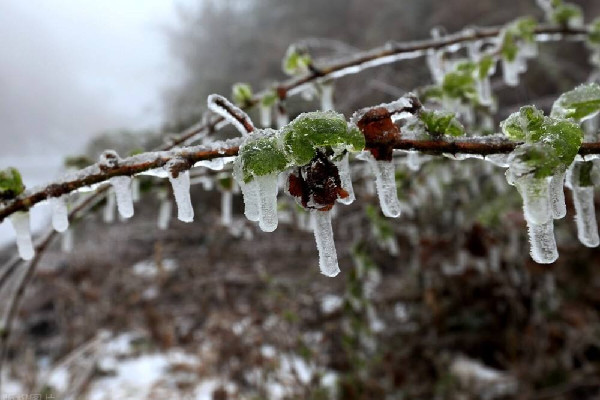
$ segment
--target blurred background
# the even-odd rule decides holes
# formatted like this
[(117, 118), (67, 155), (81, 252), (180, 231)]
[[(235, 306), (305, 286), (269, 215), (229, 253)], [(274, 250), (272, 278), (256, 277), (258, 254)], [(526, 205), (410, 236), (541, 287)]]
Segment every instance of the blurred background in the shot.
[[(230, 188), (219, 171), (198, 172), (192, 192), (196, 219), (191, 225), (172, 219), (167, 230), (157, 227), (158, 214), (168, 212), (169, 186), (157, 180), (141, 179), (142, 197), (131, 220), (105, 223), (101, 207), (75, 223), (44, 257), (19, 314), (4, 371), (2, 393), (53, 393), (56, 398), (125, 399), (393, 399), (516, 398), (591, 399), (600, 397), (600, 280), (595, 270), (600, 253), (577, 242), (572, 202), (567, 192), (568, 217), (555, 223), (560, 259), (549, 267), (535, 264), (529, 258), (526, 230), (516, 190), (506, 184), (503, 170), (477, 160), (457, 161), (432, 157), (415, 172), (400, 162), (396, 176), (405, 212), (397, 221), (381, 217), (369, 174), (360, 162), (355, 163), (356, 203), (339, 208), (334, 224), (341, 274), (333, 279), (319, 275), (316, 249), (307, 217), (287, 198), (280, 194), (280, 225), (275, 233), (265, 234), (243, 218), (241, 195), (233, 192), (233, 219), (223, 218), (222, 202)], [(247, 82), (257, 91), (285, 78), (280, 63), (289, 45), (309, 38), (314, 57), (342, 57), (393, 41), (406, 41), (429, 38), (432, 27), (450, 33), (469, 26), (499, 26), (525, 14), (544, 19), (535, 1), (447, 0), (303, 0), (191, 0), (103, 1), (47, 0), (34, 2), (0, 1), (0, 168), (19, 167), (28, 187), (43, 184), (65, 172), (65, 157), (82, 155), (94, 161), (103, 149), (116, 149), (122, 156), (157, 145), (202, 119), (209, 93), (231, 96), (232, 83)], [(498, 72), (491, 82), (498, 100), (497, 123), (526, 103), (548, 110), (559, 94), (590, 78), (588, 52), (582, 42), (541, 43), (539, 57), (531, 60), (518, 88), (507, 88)], [(335, 105), (347, 118), (358, 108), (393, 100), (432, 81), (424, 58), (377, 67), (335, 82)], [(0, 225), (0, 260), (8, 260), (16, 251), (9, 223)], [(295, 96), (287, 104), (291, 116), (319, 108), (318, 100)], [(48, 209), (43, 204), (32, 211), (35, 231), (49, 227)], [(579, 0), (587, 22), (600, 15), (600, 2)]]

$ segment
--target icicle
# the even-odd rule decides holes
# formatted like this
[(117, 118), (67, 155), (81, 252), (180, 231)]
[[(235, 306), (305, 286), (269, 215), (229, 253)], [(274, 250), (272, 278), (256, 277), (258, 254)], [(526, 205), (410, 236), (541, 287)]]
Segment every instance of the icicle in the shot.
[(421, 160), (418, 152), (414, 151), (410, 151), (407, 153), (406, 162), (407, 165), (410, 171), (418, 171), (420, 168), (421, 164)]
[(323, 111), (334, 110), (333, 87), (333, 83), (323, 83), (321, 86), (321, 110)]
[(58, 232), (63, 232), (67, 230), (69, 225), (67, 204), (64, 197), (57, 197), (49, 199), (52, 206), (52, 224), (54, 229)]
[(171, 217), (172, 211), (172, 202), (167, 196), (166, 192), (162, 192), (160, 196), (160, 203), (157, 222), (157, 227), (161, 230), (165, 230), (168, 228)]
[(337, 255), (335, 247), (331, 222), (331, 216), (329, 212), (317, 211), (313, 211), (312, 214), (314, 218), (314, 234), (319, 255), (319, 265), (321, 273), (329, 277), (337, 276), (340, 271), (338, 264)]
[(383, 214), (388, 217), (398, 217), (401, 211), (401, 207), (397, 195), (395, 176), (395, 168), (393, 162), (389, 161), (381, 161), (375, 160), (371, 154), (367, 152), (363, 152), (359, 157), (368, 161), (376, 178), (376, 186), (380, 204)]
[(524, 216), (527, 221), (534, 224), (543, 224), (552, 219), (551, 209), (550, 204), (548, 179), (540, 179), (527, 175), (517, 179), (514, 183), (522, 197), (523, 203)]
[(270, 128), (271, 126), (271, 122), (272, 112), (271, 114), (272, 107), (261, 104), (259, 108), (261, 126), (264, 128)]
[(489, 106), (493, 104), (491, 85), (489, 76), (482, 79), (477, 79), (476, 85), (477, 95), (482, 105)]
[(549, 185), (549, 195), (553, 218), (555, 219), (559, 219), (563, 218), (566, 214), (566, 207), (563, 187), (565, 179), (565, 172), (559, 172), (552, 176)]
[[(194, 217), (194, 210), (191, 202), (190, 193), (190, 182), (189, 169), (178, 173), (178, 177), (175, 177), (170, 173), (169, 179), (171, 183), (175, 199), (178, 209), (178, 219), (183, 222), (192, 222)], [(170, 171), (171, 166), (167, 163), (166, 169)]]
[(30, 227), (30, 220), (28, 212), (16, 212), (10, 216), (10, 220), (13, 226), (16, 236), (16, 243), (20, 257), (24, 260), (31, 260), (34, 256), (35, 252), (32, 241)]
[(115, 218), (115, 210), (116, 206), (114, 189), (110, 188), (106, 195), (106, 204), (104, 209), (103, 218), (104, 223), (110, 223), (114, 222)]
[(541, 264), (548, 264), (554, 262), (558, 258), (558, 254), (554, 235), (553, 224), (553, 220), (551, 219), (543, 224), (536, 224), (530, 221), (527, 221), (528, 231), (530, 243), (530, 254), (533, 260)]
[(134, 203), (137, 203), (140, 199), (140, 183), (139, 179), (132, 178), (132, 184), (131, 188), (132, 192), (132, 199)]
[(577, 225), (578, 237), (581, 243), (588, 247), (597, 247), (600, 243), (598, 232), (598, 225), (596, 219), (594, 203), (594, 186), (588, 186), (582, 187), (578, 186), (573, 188), (573, 199), (576, 212), (575, 220)]
[(338, 169), (339, 176), (340, 176), (341, 186), (349, 195), (345, 198), (338, 198), (337, 201), (343, 204), (351, 204), (355, 199), (355, 195), (352, 182), (349, 161), (349, 155), (350, 154), (346, 153), (341, 160), (335, 163), (335, 164)]
[(280, 129), (285, 126), (289, 123), (289, 118), (287, 113), (284, 109), (282, 110), (279, 106), (277, 110), (276, 121), (276, 125), (278, 129)]
[(520, 60), (518, 54), (516, 59), (512, 61), (509, 61), (505, 59), (502, 59), (503, 73), (503, 78), (507, 86), (515, 87), (519, 85), (519, 66)]
[(119, 213), (123, 218), (129, 218), (133, 216), (134, 212), (132, 196), (131, 189), (131, 177), (127, 176), (119, 176), (110, 178), (110, 182), (114, 189), (116, 198), (117, 206)]
[(224, 226), (229, 226), (232, 221), (232, 195), (231, 191), (225, 190), (221, 192), (221, 221)]
[(248, 220), (256, 222), (260, 220), (260, 196), (258, 184), (255, 179), (247, 183), (240, 182), (240, 187), (242, 191), (243, 199), (245, 207), (244, 213)]
[(62, 236), (61, 247), (62, 252), (67, 253), (71, 253), (73, 248), (73, 241), (74, 241), (72, 229), (67, 229), (69, 230), (64, 231), (61, 236)]
[(278, 190), (277, 183), (277, 174), (270, 174), (272, 175), (258, 176), (254, 178), (258, 187), (259, 207), (259, 227), (265, 232), (271, 232), (275, 230), (278, 224), (277, 207), (277, 194)]

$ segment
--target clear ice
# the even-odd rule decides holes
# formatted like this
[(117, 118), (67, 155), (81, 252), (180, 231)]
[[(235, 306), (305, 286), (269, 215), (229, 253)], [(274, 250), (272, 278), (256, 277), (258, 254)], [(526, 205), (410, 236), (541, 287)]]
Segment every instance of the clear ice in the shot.
[(277, 178), (277, 174), (270, 174), (272, 175), (258, 176), (254, 177), (254, 180), (258, 188), (259, 212), (259, 227), (265, 232), (271, 232), (275, 230), (278, 224), (277, 205), (277, 195), (278, 191)]
[(375, 160), (373, 156), (368, 152), (363, 152), (360, 156), (361, 159), (366, 159), (370, 165), (376, 180), (376, 186), (380, 204), (383, 214), (388, 217), (398, 217), (401, 212), (401, 205), (398, 199), (395, 177), (395, 167), (392, 161), (381, 161)]
[(232, 222), (232, 192), (228, 190), (221, 191), (221, 221), (224, 226), (229, 226)]
[(16, 236), (16, 243), (20, 257), (24, 260), (30, 260), (35, 256), (35, 251), (33, 246), (30, 227), (29, 214), (28, 212), (16, 212), (10, 216), (10, 220), (13, 226)]
[(129, 218), (133, 216), (134, 212), (132, 195), (131, 186), (131, 181), (133, 179), (129, 176), (118, 176), (110, 178), (110, 182), (114, 190), (117, 204), (117, 208), (121, 217), (125, 218)]
[(558, 253), (556, 245), (553, 227), (553, 220), (551, 219), (543, 224), (536, 224), (530, 221), (527, 221), (528, 232), (530, 243), (530, 255), (535, 262), (542, 264), (548, 264), (554, 262), (558, 257)]
[(181, 171), (176, 178), (170, 173), (169, 179), (171, 183), (175, 199), (178, 209), (178, 219), (183, 222), (192, 222), (194, 217), (194, 210), (191, 202), (190, 193), (190, 179), (189, 170)]
[(68, 213), (67, 205), (64, 197), (56, 197), (50, 199), (52, 210), (52, 224), (54, 229), (58, 232), (63, 232), (67, 230), (69, 226)]
[(350, 169), (349, 160), (349, 153), (346, 153), (340, 161), (334, 162), (337, 167), (340, 178), (341, 186), (349, 195), (345, 198), (338, 198), (337, 201), (343, 204), (351, 204), (355, 199), (355, 194), (353, 188)]
[(338, 264), (337, 255), (333, 235), (330, 212), (326, 211), (311, 211), (314, 219), (314, 234), (319, 255), (319, 263), (320, 271), (324, 276), (333, 277), (339, 274), (340, 270)]

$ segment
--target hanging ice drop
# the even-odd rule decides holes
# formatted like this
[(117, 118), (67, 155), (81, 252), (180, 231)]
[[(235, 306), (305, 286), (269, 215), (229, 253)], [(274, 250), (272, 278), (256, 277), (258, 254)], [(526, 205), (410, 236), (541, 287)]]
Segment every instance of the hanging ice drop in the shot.
[(321, 85), (321, 110), (324, 111), (334, 110), (333, 87), (333, 83), (326, 83)]
[(573, 199), (576, 212), (575, 218), (578, 232), (578, 237), (581, 243), (588, 247), (597, 247), (600, 243), (600, 239), (598, 233), (598, 226), (595, 213), (594, 194), (594, 186), (575, 186), (572, 188), (573, 194)]
[(110, 178), (110, 182), (114, 190), (116, 198), (117, 208), (121, 217), (125, 218), (129, 218), (133, 216), (134, 212), (132, 195), (131, 188), (131, 177), (127, 176), (118, 176)]
[(399, 216), (401, 212), (401, 206), (398, 199), (395, 177), (395, 168), (393, 162), (385, 161), (378, 161), (373, 159), (370, 162), (371, 167), (376, 178), (376, 186), (380, 204), (382, 211), (385, 216), (394, 218)]
[(564, 193), (565, 172), (559, 172), (554, 174), (550, 180), (549, 187), (549, 195), (553, 218), (558, 219), (563, 218), (566, 214), (566, 207)]
[(10, 216), (10, 220), (13, 226), (16, 236), (16, 243), (20, 257), (24, 260), (31, 260), (34, 256), (35, 252), (32, 241), (30, 228), (29, 213), (27, 212), (16, 212)]
[(67, 230), (69, 225), (67, 204), (64, 197), (57, 197), (49, 199), (52, 207), (52, 224), (54, 229), (58, 232), (63, 232)]
[(340, 270), (338, 264), (337, 255), (333, 235), (330, 212), (326, 211), (311, 211), (314, 219), (314, 234), (319, 255), (319, 266), (322, 274), (329, 277), (333, 277), (339, 274)]
[(346, 153), (340, 161), (335, 162), (339, 174), (341, 186), (348, 194), (348, 196), (344, 198), (338, 198), (337, 201), (343, 204), (351, 204), (355, 199), (355, 195), (352, 182), (349, 161), (349, 153)]
[(543, 224), (552, 219), (549, 197), (548, 183), (548, 179), (544, 178), (541, 179), (528, 175), (515, 179), (514, 185), (517, 186), (519, 192), (523, 200), (523, 210), (526, 221), (536, 224)]
[(260, 220), (260, 197), (258, 184), (255, 179), (247, 183), (240, 182), (240, 187), (242, 192), (245, 209), (244, 213), (248, 220), (256, 222)]
[(271, 126), (271, 110), (271, 106), (268, 106), (261, 104), (259, 109), (260, 113), (260, 118), (261, 126), (264, 128), (270, 128)]
[(271, 232), (275, 230), (278, 224), (277, 205), (277, 194), (278, 190), (277, 181), (277, 174), (270, 174), (272, 175), (256, 176), (254, 179), (258, 187), (259, 209), (259, 227), (265, 232)]
[(232, 221), (232, 192), (228, 190), (221, 191), (221, 223), (225, 226), (229, 226)]
[(190, 182), (189, 169), (178, 173), (177, 177), (174, 177), (170, 172), (169, 177), (172, 186), (173, 192), (178, 209), (178, 219), (183, 222), (192, 222), (194, 217), (194, 212), (190, 196)]
[(558, 257), (558, 253), (555, 240), (553, 228), (553, 220), (551, 219), (543, 224), (536, 224), (529, 221), (527, 222), (530, 245), (530, 255), (535, 262), (542, 264), (548, 264), (554, 262)]
[(104, 223), (112, 223), (115, 218), (115, 210), (116, 206), (115, 195), (113, 188), (109, 188), (106, 195), (106, 204), (104, 209), (103, 218)]

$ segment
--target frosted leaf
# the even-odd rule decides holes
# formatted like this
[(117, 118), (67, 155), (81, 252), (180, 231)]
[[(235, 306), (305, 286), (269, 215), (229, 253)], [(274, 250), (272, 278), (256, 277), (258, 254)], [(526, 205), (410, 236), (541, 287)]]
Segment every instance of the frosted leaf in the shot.
[(550, 206), (549, 187), (549, 179), (543, 178), (539, 179), (530, 175), (526, 175), (516, 179), (513, 183), (517, 188), (523, 200), (523, 206), (524, 216), (528, 223), (537, 224), (543, 224), (552, 220), (552, 211)]
[(132, 184), (131, 188), (132, 192), (132, 198), (135, 204), (136, 203), (140, 200), (140, 183), (139, 179), (132, 178)]
[(245, 209), (244, 213), (248, 220), (256, 222), (260, 220), (260, 196), (258, 184), (255, 179), (245, 184), (243, 181), (238, 181), (242, 192)]
[(115, 195), (114, 191), (111, 187), (106, 194), (106, 203), (104, 208), (103, 217), (103, 221), (106, 223), (112, 223), (115, 219), (115, 214), (116, 206)]
[(536, 224), (529, 221), (527, 222), (530, 245), (530, 255), (535, 262), (542, 264), (548, 264), (554, 262), (558, 257), (558, 253), (555, 240), (553, 226), (553, 220), (551, 219), (543, 224)]
[(171, 217), (172, 211), (172, 202), (165, 196), (160, 203), (157, 221), (157, 227), (161, 230), (165, 230), (168, 228)]
[(325, 83), (321, 85), (321, 111), (334, 110), (333, 87), (333, 83)]
[(35, 253), (32, 241), (30, 228), (29, 213), (27, 212), (16, 212), (10, 216), (10, 220), (13, 226), (16, 236), (16, 243), (20, 257), (24, 260), (30, 260), (34, 257)]
[(68, 229), (62, 233), (61, 247), (61, 251), (65, 253), (69, 253), (72, 252), (73, 248), (74, 237), (73, 236), (73, 231), (72, 229)]
[(224, 97), (216, 94), (215, 94), (210, 94), (207, 99), (207, 104), (209, 109), (222, 117), (239, 131), (242, 136), (247, 136), (251, 132), (248, 132), (242, 123), (236, 118), (230, 114), (228, 110), (224, 107), (218, 104), (220, 103), (225, 104), (228, 109), (231, 110), (238, 115), (245, 118), (246, 122), (252, 125), (252, 123), (244, 111), (230, 102)]
[[(194, 210), (191, 202), (190, 193), (190, 180), (189, 169), (178, 173), (176, 178), (170, 173), (169, 179), (171, 183), (175, 199), (178, 209), (178, 219), (183, 222), (192, 222), (194, 217)], [(169, 171), (170, 167), (170, 163), (169, 162), (166, 167)]]
[(258, 187), (259, 199), (259, 227), (265, 232), (271, 232), (275, 230), (278, 224), (277, 207), (277, 194), (278, 190), (277, 183), (277, 174), (270, 174), (272, 175), (256, 176), (254, 179)]
[(376, 187), (379, 200), (382, 211), (385, 216), (394, 218), (399, 216), (401, 212), (401, 206), (397, 196), (397, 191), (395, 177), (395, 167), (393, 162), (375, 160), (369, 152), (364, 152), (360, 154), (360, 159), (366, 159), (368, 162), (376, 179)]
[(64, 197), (50, 198), (50, 203), (52, 207), (52, 224), (54, 229), (58, 232), (63, 232), (67, 230), (69, 225), (67, 204)]
[(125, 218), (129, 218), (133, 216), (134, 212), (132, 195), (131, 188), (131, 182), (132, 178), (128, 176), (117, 176), (111, 178), (109, 180), (114, 190), (117, 204), (117, 208), (121, 217)]
[(549, 195), (553, 218), (555, 219), (559, 219), (563, 218), (566, 214), (566, 207), (564, 193), (565, 172), (556, 172), (551, 178), (549, 185)]
[(339, 175), (342, 189), (344, 189), (348, 194), (348, 196), (344, 198), (340, 198), (338, 197), (337, 201), (343, 204), (351, 204), (355, 199), (355, 195), (352, 182), (349, 161), (349, 153), (346, 153), (340, 161), (335, 162)]
[(264, 128), (270, 128), (271, 124), (272, 112), (271, 113), (272, 108), (270, 105), (268, 106), (261, 104), (259, 108), (261, 126)]
[(314, 219), (314, 234), (319, 255), (319, 263), (320, 271), (324, 276), (333, 277), (339, 274), (340, 270), (338, 265), (337, 254), (334, 241), (331, 220), (331, 216), (330, 212), (316, 211), (311, 211)]
[(229, 226), (232, 221), (232, 192), (227, 190), (221, 192), (221, 223), (225, 226)]

